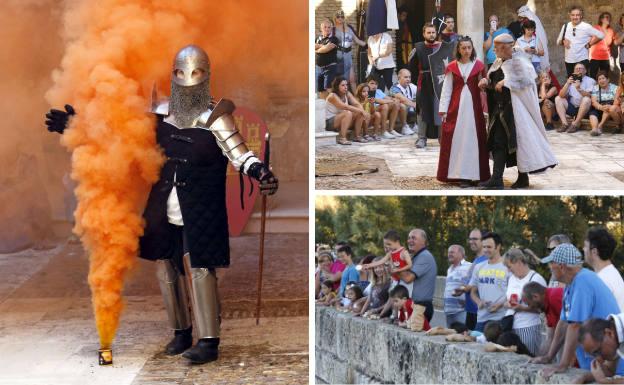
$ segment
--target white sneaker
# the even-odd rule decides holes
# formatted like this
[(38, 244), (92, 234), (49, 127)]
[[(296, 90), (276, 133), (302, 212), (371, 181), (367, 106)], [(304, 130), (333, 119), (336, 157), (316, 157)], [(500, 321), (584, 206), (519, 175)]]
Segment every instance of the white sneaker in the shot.
[(392, 134), (397, 137), (402, 137), (403, 135), (394, 130), (392, 130), (391, 133)]
[(385, 139), (395, 139), (396, 137), (390, 133), (386, 131), (386, 132), (383, 133), (382, 137)]
[(402, 129), (402, 132), (400, 132), (404, 135), (408, 135), (407, 136), (415, 134), (415, 132), (410, 129), (409, 125), (405, 124)]

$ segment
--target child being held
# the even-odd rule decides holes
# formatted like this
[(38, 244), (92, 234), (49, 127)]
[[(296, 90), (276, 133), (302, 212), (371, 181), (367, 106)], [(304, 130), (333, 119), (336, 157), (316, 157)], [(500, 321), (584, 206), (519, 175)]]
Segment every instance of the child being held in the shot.
[(409, 271), (412, 267), (412, 260), (407, 250), (400, 244), (400, 236), (398, 232), (394, 230), (390, 230), (384, 235), (383, 240), (384, 248), (387, 253), (383, 258), (377, 259), (371, 263), (362, 265), (362, 268), (367, 269), (372, 268), (390, 263), (392, 264), (392, 268), (391, 272), (392, 276), (392, 282), (391, 289), (398, 285), (400, 278), (399, 273), (403, 271)]
[(315, 303), (322, 305), (327, 306), (331, 305), (332, 301), (336, 298), (336, 294), (333, 289), (334, 285), (334, 282), (328, 280), (324, 280), (321, 285), (320, 298)]

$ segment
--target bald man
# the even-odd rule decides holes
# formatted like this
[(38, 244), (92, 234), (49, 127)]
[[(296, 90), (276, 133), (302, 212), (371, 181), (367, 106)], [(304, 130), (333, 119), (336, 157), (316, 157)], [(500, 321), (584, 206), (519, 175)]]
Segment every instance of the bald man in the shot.
[(417, 87), (411, 83), (411, 72), (407, 69), (401, 69), (398, 73), (398, 82), (393, 85), (390, 90), (390, 95), (391, 95), (400, 102), (399, 118), (402, 129), (401, 135), (412, 135), (416, 133), (410, 128), (407, 122), (408, 118), (415, 121), (416, 117), (416, 101)]

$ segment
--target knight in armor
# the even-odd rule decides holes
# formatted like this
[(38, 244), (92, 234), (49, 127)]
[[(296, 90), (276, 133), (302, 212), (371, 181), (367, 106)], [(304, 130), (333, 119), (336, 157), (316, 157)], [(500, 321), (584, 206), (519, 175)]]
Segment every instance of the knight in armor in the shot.
[[(145, 225), (144, 235), (140, 239), (140, 257), (157, 262), (157, 274), (170, 326), (174, 332), (173, 338), (165, 348), (165, 352), (170, 355), (181, 354), (195, 364), (217, 360), (220, 334), (220, 315), (216, 268), (229, 267), (229, 240), (226, 204), (226, 172), (229, 160), (237, 170), (259, 181), (260, 193), (271, 195), (278, 189), (278, 180), (266, 166), (247, 147), (244, 139), (235, 126), (232, 113), (236, 107), (230, 100), (222, 99), (215, 103), (210, 94), (210, 62), (206, 53), (198, 46), (190, 45), (183, 48), (177, 53), (173, 62), (170, 99), (151, 108), (157, 119), (156, 134), (158, 143), (166, 157), (159, 179), (152, 187), (144, 213)], [(46, 115), (48, 130), (63, 133), (74, 110), (71, 105), (65, 105), (66, 111), (52, 110)], [(189, 301), (192, 307), (198, 341), (192, 348), (192, 324)]]
[(434, 89), (433, 78), (431, 72), (429, 56), (437, 52), (445, 42), (441, 42), (437, 41), (437, 31), (435, 25), (428, 23), (423, 26), (423, 33), (424, 41), (416, 43), (414, 48), (409, 55), (409, 65), (410, 71), (417, 79), (417, 91), (416, 102), (420, 111), (421, 121), (418, 126), (418, 138), (416, 142), (416, 148), (422, 148), (426, 147), (427, 138), (435, 139), (439, 137), (439, 128), (441, 124), (441, 120), (437, 113), (439, 109), (439, 100)]
[(528, 56), (521, 50), (516, 51), (512, 48), (515, 42), (511, 35), (505, 33), (495, 37), (494, 42), (497, 59), (490, 68), (487, 77), (479, 81), (479, 87), (486, 90), (488, 103), (489, 119), (487, 146), (493, 157), (493, 169), (491, 178), (479, 186), (484, 189), (504, 189), (503, 176), (505, 167), (518, 167), (518, 179), (510, 186), (515, 189), (529, 187), (529, 173), (541, 172), (558, 164), (546, 137), (545, 128), (539, 110), (539, 104), (535, 81), (537, 75)]

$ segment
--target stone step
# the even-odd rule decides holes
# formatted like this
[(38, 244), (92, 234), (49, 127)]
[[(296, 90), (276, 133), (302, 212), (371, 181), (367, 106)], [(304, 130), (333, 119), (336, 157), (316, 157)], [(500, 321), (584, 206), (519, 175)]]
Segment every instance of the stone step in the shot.
[[(307, 233), (309, 229), (308, 225), (309, 221), (308, 200), (308, 182), (286, 182), (280, 184), (279, 190), (276, 194), (280, 199), (268, 198), (267, 209), (266, 233)], [(261, 225), (261, 198), (259, 197), (254, 208), (254, 211), (242, 233), (246, 234), (260, 233)]]
[(315, 146), (323, 146), (332, 145), (337, 143), (336, 141), (338, 136), (338, 132), (328, 131), (324, 131), (322, 132), (316, 132), (315, 135)]

